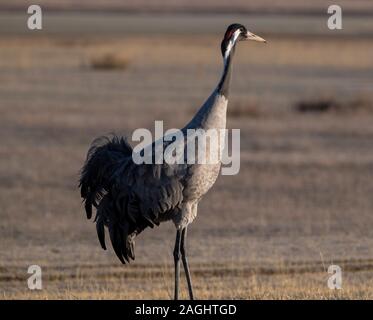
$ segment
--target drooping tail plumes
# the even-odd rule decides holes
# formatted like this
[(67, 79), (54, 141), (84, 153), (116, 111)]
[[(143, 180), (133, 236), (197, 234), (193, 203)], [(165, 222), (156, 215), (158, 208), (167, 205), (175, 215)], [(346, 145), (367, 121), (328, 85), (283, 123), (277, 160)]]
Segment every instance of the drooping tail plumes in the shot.
[(107, 137), (101, 137), (93, 141), (87, 155), (86, 161), (82, 169), (80, 181), (81, 197), (84, 199), (87, 218), (90, 219), (92, 215), (92, 205), (97, 208), (99, 203), (105, 194), (109, 192), (112, 184), (113, 175), (121, 162), (132, 155), (132, 149), (125, 139), (114, 136), (111, 139)]
[(123, 163), (131, 161), (132, 149), (125, 139), (114, 136), (112, 138), (102, 137), (95, 140), (92, 144), (88, 152), (86, 161), (82, 169), (79, 186), (83, 200), (85, 204), (85, 209), (88, 220), (92, 217), (92, 206), (98, 210), (95, 218), (97, 233), (102, 248), (106, 250), (104, 225), (109, 228), (110, 238), (115, 252), (122, 263), (125, 263), (124, 259), (129, 261), (129, 258), (134, 259), (134, 248), (133, 235), (129, 232), (136, 230), (136, 226), (130, 226), (130, 221), (125, 219), (126, 215), (119, 211), (124, 209), (123, 204), (115, 205), (121, 200), (116, 189), (117, 171)]
[(169, 220), (180, 212), (183, 198), (183, 185), (180, 181), (185, 174), (185, 168), (177, 165), (170, 167), (167, 163), (161, 164), (136, 164), (132, 159), (132, 149), (125, 139), (114, 136), (113, 138), (99, 138), (93, 142), (82, 170), (80, 181), (81, 196), (85, 204), (85, 211), (89, 220), (92, 216), (93, 207), (97, 209), (95, 218), (97, 234), (102, 248), (106, 250), (105, 237), (105, 226), (108, 230), (113, 249), (122, 263), (128, 263), (130, 259), (134, 260), (134, 237), (148, 227), (152, 228), (161, 222)]

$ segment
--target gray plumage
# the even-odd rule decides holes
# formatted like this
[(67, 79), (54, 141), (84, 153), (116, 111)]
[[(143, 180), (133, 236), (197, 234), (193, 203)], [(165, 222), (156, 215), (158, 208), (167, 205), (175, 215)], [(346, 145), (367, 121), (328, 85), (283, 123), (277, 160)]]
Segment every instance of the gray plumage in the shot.
[[(172, 220), (176, 227), (177, 233), (174, 252), (175, 264), (175, 299), (178, 299), (179, 275), (179, 261), (181, 256), (186, 273), (190, 298), (194, 298), (185, 248), (187, 226), (194, 220), (197, 214), (198, 204), (202, 198), (214, 184), (219, 174), (221, 163), (210, 164), (136, 164), (132, 159), (132, 149), (125, 139), (114, 136), (96, 139), (88, 151), (87, 159), (83, 167), (80, 180), (81, 196), (85, 203), (85, 208), (88, 220), (92, 215), (92, 207), (96, 207), (96, 215), (95, 219), (98, 238), (102, 248), (106, 250), (105, 235), (105, 226), (108, 230), (110, 238), (114, 251), (122, 263), (135, 259), (135, 237), (148, 227), (152, 228), (162, 222)], [(235, 47), (237, 41), (248, 39), (249, 32), (242, 25), (234, 24), (228, 27), (222, 42), (221, 48), (224, 60), (224, 67), (223, 74), (216, 88), (193, 118), (182, 130), (185, 136), (181, 147), (186, 151), (189, 142), (186, 135), (187, 129), (225, 129), (229, 87), (231, 75), (231, 65)], [(210, 152), (220, 152), (222, 145), (210, 146)], [(162, 140), (164, 150), (170, 142)], [(156, 150), (154, 142), (151, 147), (153, 154)], [(224, 139), (219, 139), (218, 144), (224, 143)]]

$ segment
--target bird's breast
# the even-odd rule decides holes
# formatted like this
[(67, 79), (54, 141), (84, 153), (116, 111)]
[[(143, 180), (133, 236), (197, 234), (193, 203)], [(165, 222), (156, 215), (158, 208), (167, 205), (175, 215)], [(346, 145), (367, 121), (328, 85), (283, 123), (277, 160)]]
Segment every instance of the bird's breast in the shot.
[(216, 181), (220, 171), (221, 164), (220, 162), (217, 164), (196, 164), (190, 167), (189, 178), (186, 186), (184, 190), (184, 195), (185, 199), (190, 200), (199, 200), (202, 196), (206, 194)]

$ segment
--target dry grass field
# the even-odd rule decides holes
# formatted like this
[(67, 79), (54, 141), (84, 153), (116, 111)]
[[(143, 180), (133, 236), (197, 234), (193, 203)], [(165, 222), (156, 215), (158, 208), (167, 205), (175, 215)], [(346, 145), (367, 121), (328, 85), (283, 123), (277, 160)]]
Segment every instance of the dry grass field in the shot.
[[(188, 121), (216, 84), (221, 71), (220, 39), (227, 22), (238, 21), (267, 38), (268, 45), (240, 43), (236, 54), (227, 127), (241, 129), (241, 169), (237, 176), (222, 176), (200, 205), (198, 218), (189, 229), (189, 255), (197, 299), (373, 299), (373, 64), (373, 25), (371, 17), (346, 19), (345, 29), (339, 34), (320, 28), (321, 17), (304, 19), (283, 17), (209, 16), (203, 26), (191, 17), (169, 18), (152, 16), (145, 26), (146, 18), (121, 15), (86, 15), (81, 19), (73, 14), (51, 16), (45, 20), (46, 29), (38, 34), (25, 32), (21, 15), (0, 18), (0, 299), (170, 299), (173, 291), (172, 251), (175, 231), (170, 223), (139, 235), (136, 244), (136, 261), (128, 266), (122, 266), (111, 249), (107, 251), (100, 250), (93, 223), (86, 221), (77, 187), (78, 175), (90, 143), (94, 137), (112, 132), (127, 134), (140, 127), (153, 129), (155, 120), (164, 120), (166, 128), (180, 127)], [(30, 291), (27, 287), (27, 267), (32, 264), (41, 265), (43, 272), (43, 291)], [(343, 290), (334, 291), (327, 288), (327, 267), (332, 264), (340, 265), (343, 272)], [(335, 106), (318, 112), (302, 112), (297, 106), (305, 102), (312, 107), (325, 101)], [(187, 297), (184, 280), (182, 297)]]

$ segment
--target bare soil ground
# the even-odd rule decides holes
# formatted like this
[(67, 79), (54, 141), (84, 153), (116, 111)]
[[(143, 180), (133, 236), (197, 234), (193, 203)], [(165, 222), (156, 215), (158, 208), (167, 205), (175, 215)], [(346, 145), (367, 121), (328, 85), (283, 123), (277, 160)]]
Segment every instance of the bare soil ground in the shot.
[[(373, 62), (371, 58), (373, 39), (356, 35), (339, 37), (317, 34), (306, 36), (301, 32), (291, 36), (277, 28), (272, 34), (267, 26), (268, 46), (240, 43), (235, 58), (228, 127), (241, 129), (241, 169), (237, 176), (221, 176), (216, 185), (201, 203), (198, 217), (189, 230), (189, 256), (198, 298), (269, 299), (373, 298), (373, 178), (373, 113), (372, 108)], [(136, 18), (128, 28), (113, 35), (110, 28), (111, 16), (104, 15), (98, 21), (107, 21), (109, 31), (101, 33), (90, 28), (88, 19), (83, 33), (66, 23), (66, 32), (61, 31), (63, 16), (48, 21), (56, 33), (43, 33), (38, 36), (2, 30), (0, 43), (0, 297), (6, 299), (20, 298), (63, 299), (124, 299), (133, 298), (168, 299), (172, 293), (172, 251), (175, 229), (170, 223), (145, 232), (137, 238), (136, 261), (128, 266), (121, 266), (111, 249), (105, 252), (100, 249), (93, 224), (85, 219), (77, 187), (78, 175), (90, 143), (94, 137), (112, 132), (127, 134), (140, 127), (152, 129), (156, 120), (165, 120), (165, 129), (183, 126), (188, 121), (216, 84), (221, 71), (220, 36), (216, 32), (194, 33), (156, 32), (154, 18), (151, 33), (139, 32), (133, 34)], [(347, 103), (364, 98), (365, 107), (344, 112), (302, 113), (293, 109), (296, 102), (326, 98)], [(35, 293), (27, 289), (27, 267), (36, 263), (43, 268), (43, 290)], [(339, 264), (343, 271), (343, 289), (336, 292), (327, 288), (327, 269), (330, 264)], [(94, 69), (91, 62), (109, 54), (126, 61), (125, 68)], [(224, 30), (226, 18), (212, 22)], [(253, 27), (253, 31), (261, 35), (261, 28)], [(368, 31), (371, 26), (369, 18), (365, 24)], [(69, 14), (65, 21), (76, 21)], [(258, 27), (265, 24), (257, 18)]]

